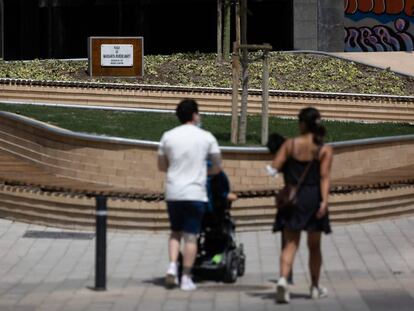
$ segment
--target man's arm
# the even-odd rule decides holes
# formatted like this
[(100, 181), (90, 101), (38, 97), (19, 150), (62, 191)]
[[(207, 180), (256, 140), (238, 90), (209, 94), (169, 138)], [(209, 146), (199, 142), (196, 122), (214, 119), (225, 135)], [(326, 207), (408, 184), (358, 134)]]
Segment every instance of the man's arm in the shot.
[(211, 138), (210, 143), (209, 153), (208, 156), (208, 160), (210, 160), (212, 165), (211, 166), (208, 170), (208, 175), (214, 175), (220, 173), (221, 169), (222, 169), (221, 156), (221, 152), (217, 141), (215, 137), (210, 133), (209, 134)]
[(167, 157), (164, 155), (158, 155), (158, 169), (163, 172), (167, 172), (169, 165), (169, 163)]

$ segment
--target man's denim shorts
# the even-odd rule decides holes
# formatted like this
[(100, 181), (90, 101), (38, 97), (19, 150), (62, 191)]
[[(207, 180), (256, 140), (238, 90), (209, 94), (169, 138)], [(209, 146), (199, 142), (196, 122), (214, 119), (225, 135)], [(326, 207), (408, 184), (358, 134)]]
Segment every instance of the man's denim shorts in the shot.
[(196, 234), (200, 234), (203, 216), (207, 208), (207, 203), (200, 201), (167, 201), (168, 212), (170, 221), (170, 226), (172, 231), (182, 232)]

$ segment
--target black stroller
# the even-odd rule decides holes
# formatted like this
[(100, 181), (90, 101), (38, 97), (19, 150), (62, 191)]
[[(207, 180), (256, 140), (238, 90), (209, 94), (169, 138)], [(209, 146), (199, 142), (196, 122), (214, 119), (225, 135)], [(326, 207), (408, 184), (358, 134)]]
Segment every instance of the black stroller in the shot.
[(226, 198), (229, 191), (229, 183), (227, 177), (224, 172), (209, 177), (208, 186), (210, 205), (210, 211), (206, 213), (203, 222), (202, 231), (198, 239), (198, 251), (195, 263), (193, 267), (193, 273), (196, 278), (213, 278), (217, 280), (221, 280), (227, 283), (234, 283), (239, 276), (243, 276), (245, 271), (245, 256), (242, 243), (237, 246), (235, 238), (235, 224), (230, 214), (231, 202)]

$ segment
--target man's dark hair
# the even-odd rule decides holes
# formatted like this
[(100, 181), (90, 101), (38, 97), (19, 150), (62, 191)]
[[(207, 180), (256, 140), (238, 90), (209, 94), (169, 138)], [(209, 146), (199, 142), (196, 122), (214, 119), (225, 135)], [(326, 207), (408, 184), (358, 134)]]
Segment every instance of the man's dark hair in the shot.
[(198, 105), (196, 101), (192, 99), (183, 99), (178, 105), (176, 109), (176, 115), (181, 123), (183, 124), (189, 122), (193, 120), (193, 114), (196, 113), (198, 114)]
[(285, 139), (284, 137), (277, 133), (272, 133), (274, 134), (269, 135), (267, 144), (266, 145), (270, 153), (274, 155), (276, 154), (282, 145), (284, 143)]

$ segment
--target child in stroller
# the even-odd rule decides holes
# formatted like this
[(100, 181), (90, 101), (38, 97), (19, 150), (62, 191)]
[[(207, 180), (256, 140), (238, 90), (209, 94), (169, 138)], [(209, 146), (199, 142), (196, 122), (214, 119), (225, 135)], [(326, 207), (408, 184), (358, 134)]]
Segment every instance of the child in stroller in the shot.
[(230, 214), (231, 203), (237, 199), (237, 195), (231, 192), (228, 178), (222, 170), (219, 174), (208, 176), (207, 188), (209, 197), (209, 209), (204, 216), (202, 230), (198, 240), (198, 252), (193, 269), (193, 274), (197, 277), (201, 277), (220, 279), (227, 283), (234, 283), (238, 276), (243, 276), (245, 269), (245, 256), (242, 244), (236, 246), (235, 233), (235, 224)]

